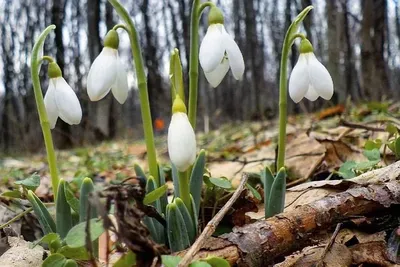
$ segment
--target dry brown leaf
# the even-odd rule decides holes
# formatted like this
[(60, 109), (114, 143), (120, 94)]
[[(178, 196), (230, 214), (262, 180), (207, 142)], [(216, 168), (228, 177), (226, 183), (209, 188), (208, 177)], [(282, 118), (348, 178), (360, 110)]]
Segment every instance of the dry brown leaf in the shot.
[(371, 264), (379, 266), (396, 266), (391, 263), (388, 259), (386, 252), (386, 243), (383, 241), (376, 241), (374, 242), (364, 243), (355, 245), (350, 248), (350, 250), (352, 253), (352, 258), (353, 264), (358, 265)]

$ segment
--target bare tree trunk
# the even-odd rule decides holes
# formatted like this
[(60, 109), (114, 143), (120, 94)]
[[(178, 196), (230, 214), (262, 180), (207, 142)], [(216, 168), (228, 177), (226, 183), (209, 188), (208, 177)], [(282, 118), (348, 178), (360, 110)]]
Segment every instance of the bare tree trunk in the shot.
[(153, 120), (160, 116), (161, 107), (160, 103), (170, 103), (170, 101), (166, 101), (166, 95), (165, 95), (162, 77), (160, 73), (160, 57), (157, 50), (157, 34), (152, 28), (150, 24), (151, 23), (149, 7), (149, 0), (143, 0), (143, 1), (140, 7), (143, 17), (144, 28), (145, 32), (144, 31), (146, 45), (144, 51), (144, 57), (146, 65), (148, 71), (147, 80), (148, 80), (149, 96), (151, 115)]
[[(53, 0), (52, 13), (52, 23), (56, 25), (55, 34), (55, 45), (57, 49), (56, 54), (56, 61), (60, 68), (64, 76), (65, 74), (65, 60), (63, 38), (63, 33), (62, 35), (64, 21), (64, 17), (65, 7), (67, 0), (64, 1), (60, 0)], [(63, 149), (72, 147), (73, 141), (71, 134), (71, 129), (69, 125), (62, 120), (58, 120), (58, 130), (54, 131), (55, 141), (58, 148)]]
[(327, 67), (331, 75), (334, 82), (335, 92), (334, 97), (340, 102), (344, 102), (347, 94), (346, 89), (343, 85), (342, 79), (341, 64), (341, 51), (344, 46), (342, 43), (341, 32), (343, 25), (341, 19), (343, 14), (339, 12), (338, 2), (334, 0), (327, 0), (325, 13), (327, 18), (328, 30), (327, 29), (328, 51), (328, 62)]
[(388, 92), (387, 90), (389, 86), (386, 70), (386, 63), (384, 58), (385, 26), (386, 1), (382, 0), (371, 0), (369, 1), (361, 1), (362, 10), (363, 16), (361, 34), (361, 60), (362, 82), (363, 91), (366, 97), (375, 100), (379, 100), (383, 93)]

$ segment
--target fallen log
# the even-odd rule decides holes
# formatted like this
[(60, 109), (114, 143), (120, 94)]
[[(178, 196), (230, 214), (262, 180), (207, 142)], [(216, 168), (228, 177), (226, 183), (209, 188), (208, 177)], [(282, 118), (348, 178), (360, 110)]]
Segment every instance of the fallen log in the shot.
[[(367, 173), (363, 177), (371, 177), (375, 181), (389, 181), (376, 184), (368, 184), (358, 185), (343, 192), (323, 198), (306, 205), (300, 206), (288, 212), (284, 212), (271, 218), (233, 229), (233, 232), (223, 235), (218, 238), (213, 238), (206, 242), (207, 246), (202, 248), (196, 255), (195, 259), (212, 255), (225, 258), (233, 265), (254, 267), (272, 265), (277, 258), (287, 255), (311, 243), (315, 234), (322, 230), (328, 229), (336, 224), (358, 216), (365, 216), (385, 209), (392, 205), (400, 204), (400, 181), (397, 180), (400, 175), (400, 163), (395, 163), (378, 171), (376, 169), (373, 176)], [(384, 175), (382, 180), (377, 176)], [(389, 172), (391, 180), (387, 180)], [(186, 252), (182, 251), (181, 256)]]

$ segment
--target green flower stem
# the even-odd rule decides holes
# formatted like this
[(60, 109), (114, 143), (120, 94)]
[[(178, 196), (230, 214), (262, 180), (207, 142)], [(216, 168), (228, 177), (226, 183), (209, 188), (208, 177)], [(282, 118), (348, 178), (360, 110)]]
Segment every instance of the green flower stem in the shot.
[(50, 63), (53, 63), (55, 60), (50, 56), (43, 56), (40, 60), (39, 58), (40, 62), (47, 61)]
[(157, 162), (154, 138), (152, 121), (149, 103), (148, 89), (147, 84), (147, 79), (144, 68), (140, 45), (136, 29), (126, 9), (120, 4), (118, 0), (108, 0), (122, 19), (126, 23), (126, 27), (117, 26), (125, 29), (129, 36), (134, 63), (138, 80), (139, 96), (141, 104), (141, 112), (144, 131), (144, 135), (146, 143), (149, 169), (150, 175), (153, 176), (159, 187), (160, 183)]
[(202, 12), (204, 8), (214, 6), (213, 2), (206, 2), (200, 5), (200, 0), (194, 0), (192, 5), (191, 22), (190, 38), (190, 42), (189, 79), (189, 90), (188, 117), (191, 124), (195, 131), (196, 126), (197, 104), (198, 91), (199, 61), (199, 32), (198, 34), (200, 18)]
[(188, 171), (184, 171), (186, 172), (179, 172), (179, 191), (180, 197), (186, 206), (191, 215), (193, 216), (193, 209), (191, 204), (190, 191), (190, 185), (189, 180)]
[[(57, 27), (54, 25), (50, 25), (42, 32), (35, 44), (32, 51), (31, 62), (31, 75), (34, 93), (43, 135), (47, 154), (47, 158), (50, 172), (53, 191), (54, 196), (56, 200), (57, 194), (57, 190), (59, 182), (58, 172), (56, 163), (56, 159), (52, 137), (50, 128), (50, 124), (48, 119), (41, 88), (39, 76), (39, 65), (42, 59), (38, 59), (39, 51), (43, 46), (45, 40), (47, 36), (50, 32)], [(46, 55), (43, 59), (47, 59)]]
[(301, 34), (296, 33), (299, 23), (302, 22), (308, 13), (313, 7), (312, 6), (308, 6), (298, 15), (288, 29), (283, 43), (281, 60), (280, 65), (280, 73), (279, 88), (280, 92), (279, 99), (279, 129), (278, 150), (278, 154), (276, 166), (277, 171), (284, 167), (286, 143), (286, 135), (287, 113), (287, 74), (288, 60), (289, 52), (293, 43), (296, 38), (305, 38), (305, 36)]

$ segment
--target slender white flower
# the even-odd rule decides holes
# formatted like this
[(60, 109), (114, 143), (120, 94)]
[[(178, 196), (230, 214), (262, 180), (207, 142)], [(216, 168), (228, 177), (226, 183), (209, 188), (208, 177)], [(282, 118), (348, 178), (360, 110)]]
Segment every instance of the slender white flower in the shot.
[(79, 124), (81, 120), (82, 116), (82, 110), (78, 99), (75, 93), (65, 80), (61, 75), (61, 71), (56, 62), (49, 63), (49, 74), (50, 80), (48, 89), (44, 98), (44, 102), (46, 109), (47, 114), (51, 129), (55, 127), (58, 117), (70, 125)]
[(173, 113), (170, 125), (168, 131), (168, 150), (170, 159), (172, 163), (176, 166), (178, 170), (182, 172), (187, 170), (194, 162), (196, 157), (196, 140), (194, 131), (188, 119), (186, 112), (186, 108), (182, 100), (181, 100), (178, 95), (174, 101), (172, 111)]
[(238, 46), (232, 37), (226, 32), (224, 25), (224, 21), (222, 13), (217, 7), (211, 7), (209, 15), (209, 26), (200, 46), (199, 56), (199, 60), (205, 74), (205, 76), (208, 81), (214, 88), (218, 86), (230, 68), (235, 79), (240, 80), (243, 75), (245, 67), (242, 54)]
[(304, 97), (311, 101), (315, 101), (318, 97), (322, 97), (323, 99), (328, 100), (333, 96), (334, 90), (332, 79), (328, 71), (318, 60), (314, 54), (311, 43), (307, 39), (301, 40), (299, 59), (292, 71), (289, 81), (289, 94), (293, 101), (297, 103), (303, 99)]
[(129, 89), (127, 79), (127, 74), (122, 63), (119, 58), (118, 51), (119, 40), (118, 35), (115, 30), (110, 30), (105, 38), (103, 50), (94, 61), (89, 71), (87, 82), (87, 91), (91, 101), (97, 101), (103, 98), (108, 94), (110, 90), (118, 102), (122, 104), (127, 100)]

